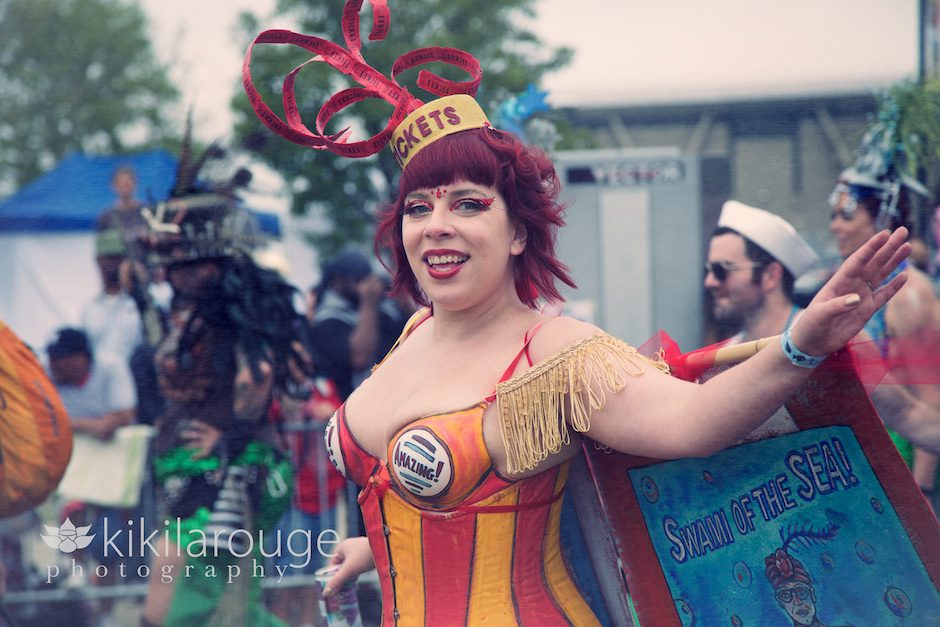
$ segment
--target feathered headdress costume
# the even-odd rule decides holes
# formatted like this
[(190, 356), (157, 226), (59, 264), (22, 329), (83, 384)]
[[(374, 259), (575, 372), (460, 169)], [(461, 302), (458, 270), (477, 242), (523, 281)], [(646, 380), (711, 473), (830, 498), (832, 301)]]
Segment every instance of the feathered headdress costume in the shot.
[(212, 184), (200, 180), (200, 173), (208, 161), (225, 157), (226, 151), (216, 143), (210, 144), (198, 157), (194, 157), (192, 145), (192, 122), (189, 118), (182, 143), (175, 181), (167, 199), (141, 209), (148, 226), (147, 247), (151, 263), (168, 265), (209, 258), (223, 258), (250, 253), (265, 241), (256, 220), (246, 209), (240, 208), (236, 192), (251, 180), (249, 170), (239, 169), (230, 179)]
[[(346, 48), (322, 38), (278, 29), (267, 30), (258, 35), (249, 47), (243, 62), (243, 83), (252, 106), (260, 120), (275, 133), (297, 144), (320, 150), (328, 150), (342, 156), (358, 158), (371, 156), (388, 144), (402, 169), (417, 152), (437, 139), (460, 131), (489, 125), (486, 115), (473, 98), (483, 76), (478, 60), (465, 51), (447, 47), (429, 47), (417, 49), (398, 57), (392, 66), (390, 78), (368, 65), (362, 56), (359, 32), (359, 13), (364, 0), (346, 0), (342, 24)], [(282, 98), (285, 120), (278, 116), (265, 103), (252, 81), (250, 71), (252, 49), (259, 44), (286, 44), (298, 46), (317, 55), (289, 73), (283, 83)], [(301, 119), (295, 98), (294, 85), (297, 74), (306, 64), (320, 61), (355, 79), (362, 86), (341, 90), (324, 103), (316, 117), (315, 130), (310, 130)], [(366, 140), (349, 142), (349, 128), (327, 135), (325, 129), (330, 119), (345, 107), (370, 98), (383, 99), (395, 107), (383, 131)], [(405, 70), (432, 62), (440, 62), (460, 68), (470, 75), (470, 81), (451, 81), (422, 68), (418, 75), (417, 86), (440, 97), (426, 104), (413, 96), (397, 82), (397, 76)], [(390, 12), (385, 0), (370, 0), (373, 16), (370, 41), (385, 39), (390, 23)]]
[(876, 122), (863, 137), (855, 163), (841, 173), (829, 200), (831, 206), (836, 207), (843, 195), (847, 196), (842, 208), (852, 214), (858, 207), (858, 202), (874, 197), (878, 202), (878, 210), (874, 223), (878, 229), (888, 227), (901, 218), (899, 203), (903, 187), (928, 198), (928, 190), (907, 172), (909, 156), (901, 131), (902, 127), (902, 112), (896, 99), (889, 93), (883, 96)]
[(300, 317), (294, 306), (295, 289), (274, 271), (258, 266), (251, 254), (267, 240), (253, 215), (239, 204), (236, 192), (251, 180), (250, 172), (241, 168), (226, 180), (213, 183), (200, 180), (199, 173), (208, 161), (225, 157), (226, 151), (214, 143), (194, 159), (191, 138), (192, 124), (188, 119), (175, 181), (166, 200), (142, 209), (149, 230), (145, 244), (151, 263), (171, 266), (205, 260), (214, 260), (220, 265), (220, 275), (194, 294), (183, 295), (191, 304), (192, 311), (176, 348), (176, 359), (179, 363), (177, 387), (186, 389), (191, 383), (190, 365), (194, 364), (196, 348), (209, 328), (223, 329), (232, 347), (237, 344), (243, 352), (256, 380), (260, 380), (263, 362), (273, 361), (276, 384), (285, 391), (302, 397), (305, 393), (291, 375), (288, 363), (291, 359), (303, 369), (307, 360), (294, 348)]

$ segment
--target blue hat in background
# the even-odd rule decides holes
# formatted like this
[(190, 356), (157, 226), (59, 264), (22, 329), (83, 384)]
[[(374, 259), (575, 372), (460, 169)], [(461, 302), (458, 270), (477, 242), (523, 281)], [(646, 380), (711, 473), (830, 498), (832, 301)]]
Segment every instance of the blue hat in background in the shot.
[(324, 285), (336, 278), (347, 278), (357, 281), (361, 280), (373, 273), (371, 264), (366, 256), (355, 250), (347, 249), (326, 262), (323, 268), (322, 282)]
[(92, 355), (90, 342), (86, 333), (80, 329), (74, 328), (63, 328), (58, 330), (46, 348), (49, 359), (54, 359), (72, 356), (78, 354), (84, 354), (90, 357)]

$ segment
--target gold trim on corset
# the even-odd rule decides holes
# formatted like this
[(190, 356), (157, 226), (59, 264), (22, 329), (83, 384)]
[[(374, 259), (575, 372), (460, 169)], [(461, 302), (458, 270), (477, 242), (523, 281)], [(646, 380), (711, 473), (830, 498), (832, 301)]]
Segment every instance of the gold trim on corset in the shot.
[(559, 351), (520, 375), (497, 385), (497, 401), (502, 437), (507, 454), (508, 470), (510, 474), (532, 469), (549, 456), (557, 452), (570, 441), (569, 424), (578, 432), (586, 432), (590, 427), (590, 413), (605, 406), (608, 394), (618, 392), (626, 386), (627, 377), (640, 377), (648, 365), (668, 373), (668, 366), (661, 360), (649, 359), (624, 342), (605, 333), (599, 332)]

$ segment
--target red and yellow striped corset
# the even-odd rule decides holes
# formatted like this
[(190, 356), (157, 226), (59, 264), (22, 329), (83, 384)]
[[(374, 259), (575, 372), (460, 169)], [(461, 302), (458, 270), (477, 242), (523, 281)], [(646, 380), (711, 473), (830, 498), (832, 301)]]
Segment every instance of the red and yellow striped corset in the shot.
[(490, 401), (483, 401), (469, 408), (421, 418), (403, 427), (389, 442), (386, 463), (363, 451), (347, 428), (343, 407), (333, 416), (326, 432), (330, 456), (339, 471), (362, 487), (359, 500), (383, 592), (383, 625), (594, 625), (598, 623), (571, 579), (559, 548), (559, 520), (568, 462), (515, 482), (498, 474), (483, 441), (483, 415)]
[[(534, 625), (597, 625), (596, 619), (574, 584), (561, 554), (559, 532), (562, 498), (570, 463), (565, 463), (517, 481), (502, 476), (494, 467), (483, 438), (483, 416), (496, 394), (470, 407), (420, 418), (402, 427), (389, 442), (384, 462), (362, 449), (348, 429), (344, 405), (333, 415), (326, 432), (327, 448), (332, 462), (342, 474), (362, 487), (359, 501), (381, 585), (383, 604), (383, 625)], [(526, 333), (521, 349), (500, 380), (509, 379), (538, 327)], [(418, 312), (407, 325), (398, 343), (430, 316), (429, 312)]]

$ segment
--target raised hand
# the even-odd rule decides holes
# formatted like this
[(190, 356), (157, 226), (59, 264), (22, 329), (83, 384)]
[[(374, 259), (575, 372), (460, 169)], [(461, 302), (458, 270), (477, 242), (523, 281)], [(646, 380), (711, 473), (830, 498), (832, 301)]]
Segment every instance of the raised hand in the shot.
[(356, 288), (360, 303), (375, 306), (380, 302), (386, 293), (386, 287), (379, 276), (375, 275), (370, 275), (357, 283)]
[(826, 355), (840, 349), (862, 329), (869, 318), (900, 290), (908, 277), (902, 272), (882, 285), (892, 272), (911, 252), (911, 245), (907, 242), (908, 230), (902, 227), (891, 233), (886, 230), (878, 233), (844, 261), (840, 268), (820, 290), (801, 317), (792, 332), (793, 341), (803, 352), (816, 356)]
[(209, 456), (215, 447), (221, 439), (222, 433), (219, 429), (208, 423), (198, 420), (191, 420), (180, 433), (180, 437), (184, 441), (184, 445), (188, 448), (195, 449), (191, 456), (193, 459), (200, 459)]

